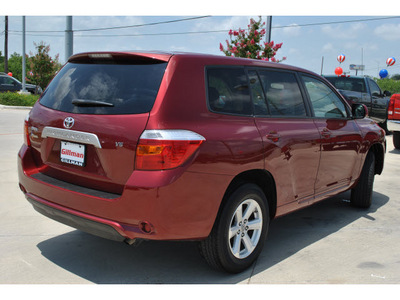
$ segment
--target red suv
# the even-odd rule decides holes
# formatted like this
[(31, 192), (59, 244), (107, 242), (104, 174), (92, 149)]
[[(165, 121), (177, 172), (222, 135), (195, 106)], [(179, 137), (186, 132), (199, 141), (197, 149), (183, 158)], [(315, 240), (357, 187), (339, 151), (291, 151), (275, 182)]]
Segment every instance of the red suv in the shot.
[(349, 189), (353, 205), (368, 208), (371, 203), (374, 175), (382, 173), (385, 150), (385, 133), (367, 117), (365, 107), (359, 104), (351, 108), (330, 83), (314, 73), (298, 68), (255, 60), (196, 54), (166, 53), (97, 52), (74, 55), (56, 76), (27, 116), (25, 123), (25, 142), (20, 150), (18, 166), (20, 187), (27, 199), (37, 211), (53, 219), (95, 235), (132, 244), (141, 239), (156, 240), (199, 240), (202, 254), (211, 266), (230, 272), (239, 272), (250, 266), (260, 253), (267, 235), (270, 220)]

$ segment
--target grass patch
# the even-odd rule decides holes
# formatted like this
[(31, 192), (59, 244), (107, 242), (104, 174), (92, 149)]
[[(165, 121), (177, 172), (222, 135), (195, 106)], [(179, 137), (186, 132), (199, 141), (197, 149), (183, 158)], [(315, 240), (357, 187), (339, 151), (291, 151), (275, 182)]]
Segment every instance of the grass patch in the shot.
[(0, 104), (10, 106), (33, 106), (36, 102), (39, 99), (40, 95), (25, 95), (19, 94), (16, 92), (6, 92), (4, 93), (0, 93)]

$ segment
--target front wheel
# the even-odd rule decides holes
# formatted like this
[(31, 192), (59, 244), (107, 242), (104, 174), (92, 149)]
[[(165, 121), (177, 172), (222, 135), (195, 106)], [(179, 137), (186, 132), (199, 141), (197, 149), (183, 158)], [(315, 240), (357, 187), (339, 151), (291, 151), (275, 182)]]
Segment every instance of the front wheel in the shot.
[(232, 273), (237, 273), (242, 271), (249, 267), (258, 257), (262, 249), (267, 233), (270, 219), (269, 215), (269, 211), (266, 198), (263, 192), (257, 185), (251, 184), (244, 184), (237, 189), (227, 200), (208, 238), (200, 243), (200, 249), (207, 262), (214, 268)]
[(359, 180), (357, 184), (351, 191), (351, 205), (362, 208), (369, 208), (372, 202), (373, 187), (375, 172), (375, 155), (371, 150), (367, 155), (363, 168), (361, 172)]
[(400, 131), (393, 131), (393, 142), (394, 146), (396, 149), (400, 149)]

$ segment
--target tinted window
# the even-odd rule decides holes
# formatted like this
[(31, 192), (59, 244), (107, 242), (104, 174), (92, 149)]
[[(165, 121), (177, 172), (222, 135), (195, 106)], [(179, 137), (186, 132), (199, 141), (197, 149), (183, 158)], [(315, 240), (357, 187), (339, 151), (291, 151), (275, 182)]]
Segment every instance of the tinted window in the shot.
[(260, 81), (256, 71), (249, 71), (248, 73), (250, 85), (251, 94), (253, 102), (254, 108), (254, 114), (257, 115), (268, 115), (269, 113), (263, 89)]
[(366, 92), (366, 88), (365, 84), (364, 79), (360, 78), (337, 77), (326, 77), (327, 80), (338, 89), (352, 91), (361, 92), (365, 93)]
[(273, 71), (259, 71), (260, 78), (265, 92), (271, 116), (306, 116), (306, 111), (301, 92), (295, 76), (293, 73)]
[(321, 81), (311, 77), (303, 76), (304, 83), (307, 91), (309, 95), (314, 112), (315, 116), (321, 118), (343, 118), (347, 117), (347, 112), (344, 103), (340, 99), (326, 84)]
[(166, 67), (166, 63), (147, 64), (92, 64), (68, 63), (56, 76), (46, 90), (40, 101), (41, 104), (47, 107), (58, 110), (72, 113), (93, 114), (135, 114), (149, 112), (153, 105)]
[(11, 78), (7, 77), (0, 77), (0, 84), (14, 85), (13, 84), (15, 83), (16, 85), (17, 82)]
[(381, 91), (379, 87), (376, 82), (370, 79), (368, 79), (369, 86), (371, 91), (371, 95), (378, 96), (382, 95), (381, 94)]
[(208, 101), (210, 109), (215, 112), (230, 113), (235, 114), (248, 115), (252, 115), (252, 108), (246, 74), (243, 68), (224, 68), (210, 68), (207, 70), (208, 90)]

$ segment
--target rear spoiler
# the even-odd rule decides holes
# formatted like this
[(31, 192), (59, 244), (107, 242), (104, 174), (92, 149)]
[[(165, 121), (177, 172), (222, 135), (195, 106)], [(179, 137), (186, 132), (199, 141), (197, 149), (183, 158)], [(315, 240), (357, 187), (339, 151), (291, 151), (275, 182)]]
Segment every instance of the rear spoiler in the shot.
[(145, 52), (141, 53), (129, 52), (89, 52), (85, 53), (81, 53), (71, 56), (68, 60), (68, 62), (75, 63), (103, 64), (105, 63), (118, 64), (150, 64), (168, 62), (172, 55), (173, 54), (165, 53)]

